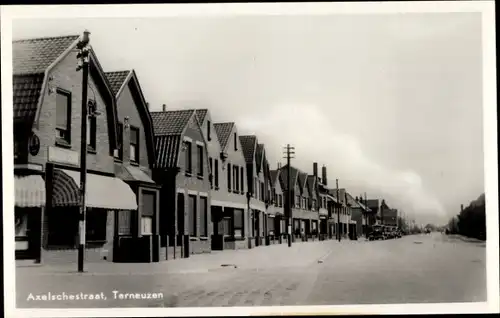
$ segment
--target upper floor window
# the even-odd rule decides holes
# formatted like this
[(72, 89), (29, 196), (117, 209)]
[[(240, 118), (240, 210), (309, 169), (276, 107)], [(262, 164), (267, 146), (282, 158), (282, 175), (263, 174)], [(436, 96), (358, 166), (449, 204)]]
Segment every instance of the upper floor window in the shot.
[(197, 172), (198, 176), (202, 177), (204, 174), (203, 163), (203, 146), (201, 145), (197, 145), (198, 163), (197, 161), (198, 167)]
[(312, 201), (312, 211), (315, 211), (316, 209), (316, 201), (314, 198)]
[(296, 195), (295, 201), (295, 205), (296, 207), (300, 207), (300, 196), (298, 195)]
[(240, 189), (241, 193), (244, 193), (244, 185), (245, 181), (244, 172), (244, 168), (242, 167), (240, 167)]
[(238, 177), (239, 171), (239, 167), (235, 165), (233, 165), (233, 190), (236, 192), (240, 191), (239, 190), (239, 181)]
[(187, 174), (191, 174), (192, 172), (192, 151), (191, 142), (189, 141), (184, 141), (185, 145), (185, 171)]
[(130, 147), (129, 145), (130, 151), (130, 161), (133, 162), (138, 163), (139, 161), (139, 129), (136, 127), (130, 126)]
[(215, 173), (215, 179), (214, 177), (215, 183), (215, 185), (216, 191), (219, 187), (219, 163), (218, 159), (215, 159), (214, 167)]
[(232, 170), (231, 165), (229, 162), (227, 165), (227, 181), (228, 191), (230, 192), (232, 188), (231, 180), (232, 180), (231, 176), (232, 174)]
[[(88, 115), (87, 118), (87, 144), (91, 150), (96, 150), (96, 144), (97, 124), (97, 120), (96, 116), (92, 116)], [(95, 101), (89, 101), (89, 103), (95, 103)]]
[(123, 160), (123, 123), (118, 123), (117, 126), (117, 138), (118, 136), (117, 145), (117, 149), (114, 150), (114, 156), (116, 159)]
[(56, 123), (57, 141), (65, 143), (69, 145), (71, 142), (71, 93), (67, 91), (61, 89), (57, 89), (56, 106)]
[(260, 184), (260, 200), (263, 201), (265, 200), (265, 195), (264, 184), (262, 181)]
[(281, 194), (280, 193), (278, 197), (279, 203), (279, 207), (283, 207), (283, 195)]
[(212, 177), (211, 183), (211, 187), (213, 190), (214, 185), (214, 181), (213, 179), (214, 175), (213, 164), (213, 158), (211, 157), (209, 157), (209, 162), (210, 170)]
[(209, 121), (207, 121), (207, 140), (210, 141), (211, 141), (211, 122)]
[(238, 149), (237, 136), (236, 132), (233, 134), (234, 138), (234, 150), (237, 151)]

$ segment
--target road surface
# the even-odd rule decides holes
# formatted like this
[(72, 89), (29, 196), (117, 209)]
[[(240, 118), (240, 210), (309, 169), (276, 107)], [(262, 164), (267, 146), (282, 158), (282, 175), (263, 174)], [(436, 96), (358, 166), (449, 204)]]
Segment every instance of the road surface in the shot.
[[(227, 251), (153, 264), (87, 264), (88, 273), (80, 274), (74, 272), (74, 268), (62, 267), (18, 267), (16, 273), (16, 296), (18, 308), (41, 308), (138, 307), (243, 306), (378, 304), (486, 301), (486, 251), (484, 243), (466, 242), (458, 238), (434, 233), (429, 235), (414, 235), (388, 241), (330, 241), (297, 243), (290, 248), (285, 244), (240, 251)], [(70, 295), (81, 299), (69, 299)]]

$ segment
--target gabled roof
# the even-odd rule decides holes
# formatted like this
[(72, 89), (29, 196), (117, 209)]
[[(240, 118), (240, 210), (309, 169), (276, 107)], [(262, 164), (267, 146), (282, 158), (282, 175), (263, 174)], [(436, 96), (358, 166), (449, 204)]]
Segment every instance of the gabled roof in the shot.
[(127, 71), (119, 71), (107, 72), (105, 73), (110, 83), (111, 88), (114, 94), (117, 95), (120, 89), (125, 83), (125, 81), (131, 72), (130, 70), (125, 70)]
[(196, 111), (197, 119), (200, 125), (202, 124), (208, 112), (208, 109), (196, 109)]
[(272, 185), (274, 186), (277, 181), (279, 181), (280, 173), (281, 175), (281, 170), (277, 169), (279, 170), (270, 170), (270, 177)]
[(247, 135), (243, 136), (239, 136), (240, 141), (242, 148), (245, 160), (247, 164), (252, 164), (255, 157), (255, 153), (257, 144), (257, 137), (253, 135)]
[(366, 199), (367, 206), (372, 209), (375, 208), (377, 209), (379, 206), (379, 199), (368, 199), (367, 201)]
[(310, 194), (315, 193), (314, 189), (315, 189), (317, 178), (313, 175), (309, 175), (308, 174), (307, 179), (308, 190)]
[(78, 35), (55, 37), (16, 40), (12, 42), (13, 74), (13, 116), (15, 121), (25, 121), (31, 124), (35, 118), (37, 108), (44, 82), (45, 72), (59, 57), (79, 39)]
[[(13, 112), (15, 121), (22, 121), (32, 125), (36, 121), (38, 125), (39, 107), (42, 102), (48, 79), (46, 75), (60, 61), (75, 49), (79, 39), (79, 35), (73, 35), (69, 36), (49, 37), (18, 40), (13, 41), (13, 77), (14, 91)], [(108, 133), (110, 138), (109, 151), (112, 154), (117, 145), (117, 133), (115, 124), (117, 119), (115, 98), (110, 85), (98, 60), (92, 47), (90, 47), (89, 56), (89, 76), (93, 76), (96, 85), (107, 105), (112, 106), (106, 108), (108, 123)]]
[(300, 171), (299, 174), (299, 178), (300, 182), (299, 186), (303, 189), (307, 187), (308, 185), (307, 180), (308, 182), (308, 177), (307, 179), (308, 174), (304, 172)]
[(263, 164), (264, 164), (263, 160), (264, 156), (264, 145), (262, 144), (257, 144), (256, 153), (256, 173), (259, 173), (261, 170)]
[[(146, 142), (149, 154), (148, 158), (150, 166), (153, 166), (155, 161), (154, 156), (154, 142), (153, 121), (139, 82), (136, 74), (134, 70), (127, 70), (123, 71), (105, 72), (105, 74), (108, 79), (111, 88), (117, 99), (124, 89), (121, 89), (129, 83), (132, 83), (134, 88), (131, 92), (134, 100), (137, 104), (138, 109), (137, 109), (141, 119), (146, 137)], [(117, 110), (119, 106), (117, 105)]]
[(72, 35), (68, 36), (50, 37), (18, 40), (13, 41), (12, 45), (13, 69), (13, 75), (27, 75), (44, 73), (47, 68), (53, 63), (75, 42), (79, 39), (79, 35)]
[[(281, 185), (284, 190), (288, 190), (288, 165), (285, 165), (280, 169), (281, 171), (280, 175), (282, 183)], [(297, 183), (299, 176), (299, 170), (293, 167), (290, 167), (291, 184), (292, 188), (294, 188), (296, 183)]]
[(228, 144), (229, 138), (230, 140), (231, 133), (235, 124), (234, 122), (228, 122), (226, 123), (214, 123), (214, 128), (216, 132), (221, 148), (222, 151), (225, 150)]
[(151, 116), (153, 121), (154, 132), (155, 136), (172, 135), (181, 135), (188, 124), (195, 111), (192, 109), (189, 110), (160, 111), (151, 112)]

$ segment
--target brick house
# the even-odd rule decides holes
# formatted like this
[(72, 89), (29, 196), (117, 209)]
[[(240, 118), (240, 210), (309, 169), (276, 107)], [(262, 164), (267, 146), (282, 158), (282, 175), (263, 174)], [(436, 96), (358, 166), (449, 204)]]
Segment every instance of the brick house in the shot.
[(266, 209), (266, 200), (269, 200), (267, 188), (267, 179), (268, 165), (265, 159), (263, 146), (259, 144), (256, 136), (252, 135), (247, 135), (243, 136), (239, 136), (247, 169), (247, 187), (248, 191), (247, 202), (249, 214), (249, 226), (248, 247), (251, 248), (265, 244), (265, 231)]
[(367, 214), (366, 220), (366, 224), (367, 230), (366, 228), (366, 233), (370, 233), (372, 230), (373, 225), (378, 224), (378, 216), (380, 212), (380, 210), (381, 200), (377, 199), (368, 199), (362, 202), (367, 205), (371, 212)]
[[(318, 228), (319, 216), (319, 211), (312, 211), (311, 201), (311, 197), (309, 190), (307, 174), (293, 167), (286, 165), (280, 169), (281, 183), (286, 196), (289, 190), (291, 198), (292, 224), (292, 233), (294, 239), (302, 239), (304, 240), (311, 236), (313, 228)], [(288, 185), (288, 169), (290, 169), (290, 189)], [(285, 211), (288, 211), (288, 201), (285, 205)]]
[[(77, 260), (78, 226), (80, 200), (80, 157), (82, 90), (82, 72), (76, 71), (78, 35), (13, 41), (14, 134), (15, 174), (19, 176), (16, 180), (16, 200), (23, 197), (26, 202), (16, 202), (16, 228), (20, 227), (19, 233), (27, 236), (29, 248), (37, 260), (46, 263), (73, 263)], [(117, 147), (117, 113), (115, 96), (93, 49), (89, 53), (88, 101), (84, 105), (95, 105), (99, 115), (87, 117), (88, 128), (87, 133), (86, 239), (85, 262), (108, 260), (113, 261), (115, 257), (113, 252), (117, 230), (115, 221), (119, 210), (137, 210), (136, 195), (127, 184), (115, 176), (113, 152)], [(27, 228), (22, 228), (25, 206), (32, 205), (43, 184), (45, 188), (45, 209), (36, 212), (28, 209)], [(21, 182), (25, 177), (35, 177), (37, 182)]]
[(370, 211), (370, 210), (363, 202), (362, 196), (358, 197), (357, 197), (353, 200), (357, 203), (352, 205), (352, 220), (356, 221), (356, 228), (357, 234), (358, 236), (363, 235), (367, 235), (366, 230), (366, 224), (367, 216)]
[(337, 204), (337, 200), (331, 195), (327, 186), (328, 184), (326, 167), (322, 166), (322, 174), (321, 178), (318, 174), (318, 165), (315, 161), (313, 164), (313, 175), (316, 179), (317, 187), (320, 224), (320, 239), (324, 240), (328, 238), (332, 238), (335, 232), (335, 230), (337, 219), (335, 216), (335, 204)]
[(248, 215), (246, 191), (246, 165), (242, 150), (236, 125), (232, 122), (224, 123), (214, 123), (208, 110), (197, 110), (198, 119), (207, 143), (210, 169), (212, 173), (211, 196), (211, 212), (214, 232), (212, 240), (212, 249), (216, 250), (227, 249), (239, 249), (249, 247), (245, 237), (248, 233)]
[[(272, 229), (271, 229), (274, 233), (274, 238), (271, 243), (281, 243), (287, 240), (286, 229), (286, 222), (284, 210), (284, 200), (286, 200), (283, 191), (280, 181), (281, 166), (279, 163), (276, 170), (270, 170), (270, 186), (272, 194), (272, 204), (268, 208), (268, 218), (270, 217), (274, 222)], [(268, 224), (273, 221), (268, 220)]]
[(161, 185), (160, 196), (159, 232), (160, 236), (160, 259), (185, 258), (191, 254), (209, 252), (211, 251), (211, 236), (213, 232), (210, 210), (210, 177), (209, 155), (207, 149), (207, 144), (197, 118), (195, 109), (185, 110), (167, 111), (165, 104), (162, 111), (150, 113), (153, 121), (155, 144), (155, 164), (153, 170), (153, 179), (157, 184)]
[(118, 147), (114, 153), (114, 163), (116, 176), (123, 180), (132, 188), (138, 199), (138, 211), (118, 211), (118, 229), (116, 247), (119, 251), (117, 257), (122, 261), (139, 261), (146, 262), (159, 260), (159, 226), (158, 222), (159, 200), (159, 188), (152, 179), (152, 169), (155, 161), (154, 152), (154, 140), (152, 119), (136, 74), (134, 70), (107, 72), (106, 75), (117, 100), (118, 120)]

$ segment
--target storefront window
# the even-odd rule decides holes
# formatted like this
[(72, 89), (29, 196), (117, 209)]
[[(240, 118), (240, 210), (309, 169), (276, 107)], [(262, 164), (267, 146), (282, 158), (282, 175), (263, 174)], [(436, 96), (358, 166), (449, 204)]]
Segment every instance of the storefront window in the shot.
[(94, 208), (87, 208), (86, 217), (86, 242), (106, 242), (106, 230), (107, 214), (107, 210)]
[(240, 238), (244, 236), (244, 230), (243, 232), (244, 227), (243, 214), (243, 210), (237, 209), (235, 209), (234, 212), (234, 236)]
[(141, 235), (152, 235), (153, 233), (153, 228), (152, 224), (153, 218), (149, 216), (142, 216), (141, 219)]
[(132, 211), (128, 210), (123, 210), (118, 212), (118, 234), (121, 235), (131, 235), (132, 213)]

